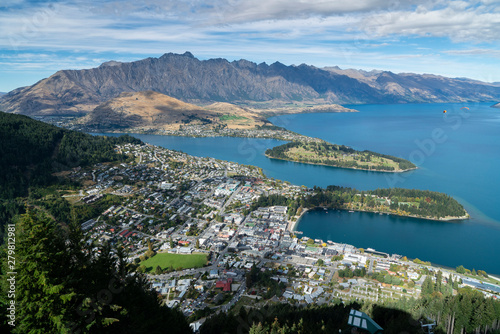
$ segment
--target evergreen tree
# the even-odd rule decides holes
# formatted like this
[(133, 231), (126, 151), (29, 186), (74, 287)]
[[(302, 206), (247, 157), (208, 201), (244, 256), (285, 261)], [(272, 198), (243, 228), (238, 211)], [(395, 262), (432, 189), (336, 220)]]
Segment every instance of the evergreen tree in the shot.
[(434, 291), (434, 285), (430, 276), (428, 274), (425, 279), (422, 285), (421, 292), (422, 290), (422, 295), (427, 296), (431, 295)]
[[(127, 262), (123, 251), (106, 246), (100, 248), (100, 252), (97, 256), (86, 246), (80, 230), (71, 225), (68, 231), (63, 230), (47, 215), (29, 210), (20, 220), (16, 227), (17, 238), (16, 256), (17, 270), (16, 293), (16, 315), (17, 323), (12, 333), (118, 333), (122, 334), (143, 333), (190, 333), (189, 327), (182, 314), (159, 304), (156, 292), (150, 290), (145, 276), (131, 272), (132, 268)], [(7, 291), (4, 283), (2, 296)], [(5, 257), (1, 257), (5, 269)], [(169, 323), (169, 327), (165, 328), (163, 323)]]
[(264, 329), (262, 325), (263, 324), (259, 322), (258, 324), (253, 324), (249, 331), (249, 334), (266, 334), (267, 332), (268, 331)]
[(442, 272), (439, 270), (437, 273), (436, 280), (435, 291), (439, 292), (443, 292), (442, 289)]
[(75, 302), (76, 292), (70, 288), (71, 282), (77, 279), (72, 271), (71, 260), (65, 246), (65, 241), (55, 222), (45, 215), (35, 215), (31, 210), (21, 218), (17, 227), (17, 241), (16, 254), (17, 272), (16, 293), (17, 315), (18, 323), (14, 329), (13, 333), (65, 333), (69, 331), (66, 326), (68, 318), (71, 318), (69, 306)]

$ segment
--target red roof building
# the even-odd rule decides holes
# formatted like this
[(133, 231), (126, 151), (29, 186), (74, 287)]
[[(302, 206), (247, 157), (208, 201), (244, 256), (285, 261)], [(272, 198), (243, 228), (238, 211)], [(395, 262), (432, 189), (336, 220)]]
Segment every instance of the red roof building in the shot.
[(216, 288), (222, 288), (222, 291), (226, 292), (230, 292), (231, 290), (232, 279), (230, 278), (226, 279), (228, 280), (221, 280), (216, 282)]

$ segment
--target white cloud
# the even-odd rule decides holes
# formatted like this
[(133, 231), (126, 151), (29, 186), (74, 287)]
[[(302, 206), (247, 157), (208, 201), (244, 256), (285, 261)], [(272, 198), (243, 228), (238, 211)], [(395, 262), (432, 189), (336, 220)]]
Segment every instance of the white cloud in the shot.
[(480, 56), (485, 56), (489, 57), (500, 58), (500, 50), (490, 49), (468, 49), (464, 50), (450, 50), (444, 51), (444, 53), (452, 55), (458, 55), (463, 56), (461, 55)]
[(497, 27), (500, 23), (500, 13), (494, 11), (493, 1), (474, 2), (456, 1), (399, 1), (389, 2), (382, 0), (339, 1), (273, 0), (216, 0), (209, 4), (202, 1), (170, 1), (150, 0), (139, 3), (129, 0), (105, 2), (101, 5), (83, 5), (79, 2), (64, 2), (53, 5), (45, 5), (18, 10), (0, 11), (0, 47), (11, 49), (27, 46), (36, 47), (50, 46), (59, 49), (77, 48), (88, 50), (92, 48), (114, 50), (130, 48), (136, 48), (138, 43), (168, 43), (203, 44), (209, 40), (217, 41), (226, 38), (245, 41), (256, 39), (284, 42), (293, 40), (312, 41), (372, 40), (371, 44), (379, 44), (379, 37), (408, 35), (449, 37), (457, 41), (496, 41), (500, 38)]
[[(434, 60), (445, 62), (439, 56), (452, 58), (458, 63), (460, 57), (469, 58), (476, 57), (479, 64), (485, 58), (498, 57), (498, 51), (487, 49), (499, 41), (500, 11), (499, 0), (450, 1), (446, 0), (350, 0), (213, 0), (209, 2), (200, 0), (148, 0), (140, 2), (129, 0), (113, 0), (96, 3), (77, 0), (67, 0), (62, 2), (34, 4), (20, 0), (5, 0), (0, 6), (0, 50), (6, 50), (17, 55), (17, 60), (0, 56), (4, 69), (11, 60), (13, 68), (42, 67), (58, 69), (65, 68), (86, 68), (99, 65), (99, 61), (106, 61), (111, 53), (116, 60), (128, 61), (148, 56), (158, 56), (166, 52), (192, 51), (199, 58), (222, 57), (232, 59), (244, 58), (258, 62), (273, 62), (278, 60), (288, 64), (308, 63), (319, 66), (336, 65), (347, 67), (395, 69), (406, 71), (432, 71)], [(457, 46), (439, 46), (426, 44), (425, 37), (450, 38)], [(421, 36), (417, 45), (410, 45), (403, 51), (402, 45), (408, 36)], [(34, 57), (38, 52), (49, 57)]]
[(390, 34), (427, 36), (448, 37), (455, 41), (489, 42), (499, 40), (498, 27), (500, 23), (500, 13), (492, 11), (490, 7), (482, 6), (472, 6), (468, 3), (460, 1), (453, 1), (446, 7), (437, 9), (421, 8), (420, 6), (414, 11), (398, 11), (381, 13), (377, 13), (367, 16), (363, 21), (363, 25), (362, 29), (366, 31), (372, 31), (377, 36), (385, 36)]

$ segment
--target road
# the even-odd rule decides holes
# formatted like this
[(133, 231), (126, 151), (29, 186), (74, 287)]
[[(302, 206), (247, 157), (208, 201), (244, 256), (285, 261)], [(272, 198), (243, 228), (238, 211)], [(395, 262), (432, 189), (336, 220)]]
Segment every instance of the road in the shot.
[(234, 191), (233, 192), (225, 202), (224, 204), (219, 211), (220, 214), (223, 214), (225, 211), (226, 206), (230, 203), (232, 199), (236, 194), (240, 192), (241, 187), (236, 187), (238, 188)]
[(373, 273), (373, 269), (374, 259), (372, 258), (371, 257), (368, 269), (368, 272), (366, 273), (370, 274)]

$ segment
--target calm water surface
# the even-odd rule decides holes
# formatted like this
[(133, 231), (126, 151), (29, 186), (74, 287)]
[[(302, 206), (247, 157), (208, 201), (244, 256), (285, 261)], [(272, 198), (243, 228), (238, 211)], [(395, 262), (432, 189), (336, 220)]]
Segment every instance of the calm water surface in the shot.
[(463, 265), (467, 268), (481, 269), (500, 275), (500, 178), (497, 173), (500, 166), (500, 109), (489, 108), (492, 103), (476, 104), (434, 104), (372, 105), (352, 106), (360, 112), (354, 113), (327, 113), (278, 116), (269, 119), (275, 124), (305, 135), (321, 138), (333, 143), (344, 144), (359, 150), (367, 149), (408, 159), (418, 165), (418, 170), (405, 173), (379, 173), (310, 165), (269, 159), (264, 156), (265, 149), (284, 143), (276, 140), (236, 138), (193, 138), (147, 135), (133, 135), (148, 143), (185, 152), (197, 156), (207, 156), (262, 167), (267, 176), (306, 186), (325, 186), (333, 184), (357, 188), (363, 190), (392, 187), (414, 188), (444, 192), (453, 196), (463, 204), (472, 216), (470, 220), (458, 223), (438, 222), (367, 213), (350, 213), (343, 211), (311, 211), (303, 216), (297, 228), (310, 237), (349, 243), (359, 247), (371, 247), (384, 252), (400, 254), (452, 267)]

